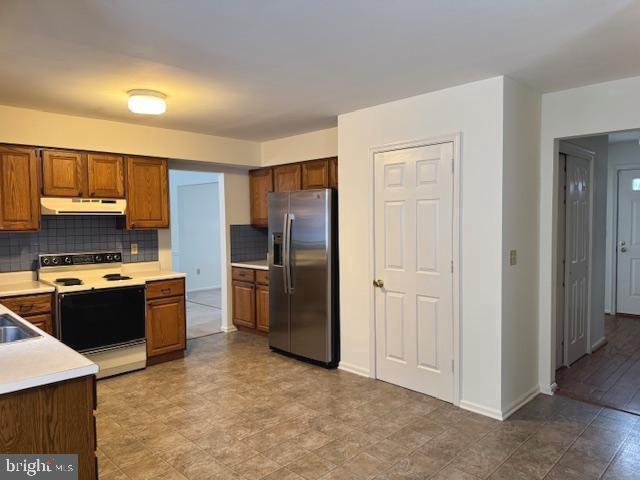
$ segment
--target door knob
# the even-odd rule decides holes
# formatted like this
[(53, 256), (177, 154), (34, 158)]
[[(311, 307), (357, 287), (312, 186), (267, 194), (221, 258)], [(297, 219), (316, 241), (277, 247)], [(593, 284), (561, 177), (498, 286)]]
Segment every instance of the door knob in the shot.
[(384, 287), (384, 281), (380, 279), (377, 279), (373, 281), (373, 285), (378, 288), (380, 288)]
[(623, 245), (620, 249), (620, 253), (621, 252), (623, 253), (627, 251), (627, 248), (624, 246)]

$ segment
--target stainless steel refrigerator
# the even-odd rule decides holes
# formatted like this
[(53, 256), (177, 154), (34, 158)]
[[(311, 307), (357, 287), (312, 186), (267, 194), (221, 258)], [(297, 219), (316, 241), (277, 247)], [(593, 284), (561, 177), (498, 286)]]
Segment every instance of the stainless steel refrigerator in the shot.
[(315, 362), (330, 368), (337, 366), (339, 353), (337, 249), (337, 191), (330, 189), (321, 189), (292, 192), (269, 192), (268, 207), (268, 255), (270, 287), (269, 292), (269, 307), (270, 313), (269, 342), (271, 349)]

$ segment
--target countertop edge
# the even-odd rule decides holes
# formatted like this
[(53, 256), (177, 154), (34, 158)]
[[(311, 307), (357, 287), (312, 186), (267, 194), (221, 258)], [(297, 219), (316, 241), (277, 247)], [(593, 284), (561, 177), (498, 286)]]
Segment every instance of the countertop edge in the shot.
[(92, 364), (41, 376), (29, 378), (7, 384), (0, 384), (0, 395), (22, 391), (28, 389), (51, 384), (82, 377), (97, 374), (99, 370), (97, 364)]
[(243, 262), (232, 262), (230, 265), (233, 267), (244, 268), (248, 268), (257, 270), (261, 270), (268, 271), (269, 269), (268, 265), (263, 265), (255, 264), (248, 262), (247, 263)]
[(0, 291), (0, 299), (10, 297), (16, 296), (37, 294), (52, 293), (56, 290), (53, 286), (43, 285), (38, 287), (17, 288), (13, 290)]

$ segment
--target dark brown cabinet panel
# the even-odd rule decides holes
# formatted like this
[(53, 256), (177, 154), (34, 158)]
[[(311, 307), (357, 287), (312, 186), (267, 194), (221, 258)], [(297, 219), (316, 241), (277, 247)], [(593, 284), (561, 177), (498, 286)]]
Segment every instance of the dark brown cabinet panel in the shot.
[(329, 159), (329, 187), (334, 188), (338, 188), (338, 157), (333, 157)]
[(116, 155), (97, 153), (89, 153), (87, 156), (87, 166), (88, 196), (100, 198), (121, 198), (125, 196), (124, 177), (124, 161), (123, 157)]
[(302, 190), (327, 188), (329, 185), (329, 161), (326, 159), (318, 159), (320, 160), (307, 161), (302, 164)]
[(262, 285), (256, 285), (256, 329), (265, 332), (269, 332), (269, 287)]
[(38, 294), (18, 296), (6, 297), (0, 298), (0, 303), (10, 310), (21, 316), (26, 320), (48, 333), (53, 335), (52, 306), (52, 294), (48, 293)]
[(131, 229), (146, 228), (169, 228), (168, 168), (166, 160), (161, 159), (134, 157), (128, 157), (126, 161), (127, 177), (126, 181), (127, 187), (127, 228)]
[(86, 190), (86, 155), (80, 152), (57, 150), (42, 150), (42, 157), (43, 179), (43, 193), (45, 196), (66, 197), (80, 197), (85, 196)]
[(95, 396), (95, 377), (91, 375), (74, 379), (0, 395), (0, 451), (5, 454), (77, 454), (78, 458), (77, 478), (84, 480), (97, 480), (98, 476), (96, 465), (96, 438), (94, 408), (96, 403)]
[(268, 193), (273, 191), (273, 170), (270, 168), (254, 170), (249, 172), (250, 190), (250, 210), (251, 224), (255, 226), (267, 226), (268, 222)]
[(0, 146), (0, 230), (15, 231), (23, 231), (38, 230), (40, 226), (40, 199), (39, 189), (40, 180), (36, 150), (32, 148), (23, 148), (7, 146)]
[(150, 357), (173, 352), (185, 350), (186, 333), (185, 328), (185, 300), (183, 296), (181, 297), (173, 297), (151, 300), (147, 302), (147, 355)]
[(255, 328), (255, 285), (252, 283), (233, 281), (233, 322), (237, 325), (250, 328)]
[(302, 190), (302, 183), (301, 166), (298, 162), (294, 164), (281, 165), (273, 168), (274, 186), (274, 191), (279, 192), (288, 192)]

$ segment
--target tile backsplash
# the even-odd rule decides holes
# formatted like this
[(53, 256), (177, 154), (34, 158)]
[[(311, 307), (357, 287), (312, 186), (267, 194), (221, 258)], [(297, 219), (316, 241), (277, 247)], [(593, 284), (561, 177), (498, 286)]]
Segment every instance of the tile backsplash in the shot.
[[(117, 227), (117, 216), (42, 216), (42, 230), (31, 233), (0, 233), (0, 272), (8, 272), (37, 269), (37, 255), (49, 253), (71, 253), (113, 250), (122, 251), (124, 263), (151, 261), (158, 261), (158, 237), (157, 230), (147, 230), (129, 231)], [(130, 255), (131, 243), (138, 243), (138, 255)]]
[(268, 232), (266, 228), (257, 228), (250, 225), (230, 225), (231, 256), (231, 261), (236, 262), (261, 259), (265, 259), (267, 255), (267, 238)]

